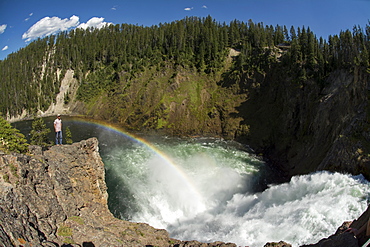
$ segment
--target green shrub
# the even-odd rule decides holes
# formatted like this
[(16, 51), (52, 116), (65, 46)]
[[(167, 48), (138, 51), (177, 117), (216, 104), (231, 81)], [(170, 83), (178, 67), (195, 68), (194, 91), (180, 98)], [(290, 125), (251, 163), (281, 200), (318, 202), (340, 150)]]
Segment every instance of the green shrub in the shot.
[(0, 118), (0, 151), (6, 152), (10, 152), (25, 153), (28, 149), (28, 145), (27, 141), (22, 133), (20, 133), (18, 129), (12, 127), (10, 123), (5, 120), (1, 115)]

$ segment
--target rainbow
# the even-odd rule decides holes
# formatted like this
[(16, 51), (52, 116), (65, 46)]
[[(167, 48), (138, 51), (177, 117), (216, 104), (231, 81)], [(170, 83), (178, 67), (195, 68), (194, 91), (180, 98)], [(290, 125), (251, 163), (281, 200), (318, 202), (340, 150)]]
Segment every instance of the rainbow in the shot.
[(170, 157), (167, 156), (164, 152), (154, 145), (143, 138), (140, 137), (128, 132), (121, 127), (113, 124), (102, 121), (90, 119), (79, 117), (67, 117), (71, 119), (71, 120), (85, 124), (91, 124), (115, 133), (129, 139), (134, 142), (138, 143), (148, 148), (152, 152), (163, 160), (167, 166), (178, 174), (182, 181), (181, 181), (192, 193), (197, 198), (195, 198), (198, 202), (202, 202), (203, 198), (201, 194), (196, 188), (183, 170), (172, 161)]

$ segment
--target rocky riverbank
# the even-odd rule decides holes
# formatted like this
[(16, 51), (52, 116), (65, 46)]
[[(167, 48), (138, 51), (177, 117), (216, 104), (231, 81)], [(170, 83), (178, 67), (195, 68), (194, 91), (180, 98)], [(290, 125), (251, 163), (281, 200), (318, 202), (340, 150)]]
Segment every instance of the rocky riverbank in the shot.
[[(28, 155), (18, 154), (0, 154), (0, 246), (129, 246), (205, 246), (212, 246), (235, 247), (233, 243), (216, 242), (212, 243), (201, 243), (197, 241), (182, 241), (170, 238), (168, 232), (162, 229), (155, 229), (147, 224), (128, 222), (115, 218), (108, 209), (107, 202), (108, 195), (106, 186), (104, 165), (99, 154), (97, 138), (93, 138), (71, 145), (54, 146), (43, 152), (39, 146), (31, 146)], [(348, 233), (333, 236), (313, 246), (352, 246), (357, 247), (357, 240)], [(279, 243), (269, 243), (264, 246), (291, 246), (283, 241)], [(361, 218), (353, 224), (356, 228), (356, 222), (361, 223)]]

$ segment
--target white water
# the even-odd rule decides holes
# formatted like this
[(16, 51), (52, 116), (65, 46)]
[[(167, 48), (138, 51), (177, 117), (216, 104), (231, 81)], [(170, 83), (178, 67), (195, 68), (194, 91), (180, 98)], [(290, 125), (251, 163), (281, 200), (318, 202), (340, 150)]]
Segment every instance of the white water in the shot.
[[(145, 146), (137, 145), (116, 149), (102, 157), (107, 166), (107, 181), (110, 176), (114, 184), (109, 185), (111, 201), (110, 208), (117, 215), (138, 222), (145, 222), (157, 228), (166, 228), (172, 237), (183, 240), (196, 240), (204, 242), (222, 241), (235, 243), (240, 246), (262, 247), (267, 242), (283, 240), (296, 246), (313, 243), (332, 234), (345, 221), (356, 219), (366, 209), (369, 197), (369, 183), (360, 176), (356, 177), (337, 173), (320, 172), (308, 175), (293, 177), (289, 183), (277, 185), (270, 185), (268, 189), (258, 193), (254, 192), (257, 178), (263, 174), (264, 164), (255, 157), (229, 143), (214, 140), (192, 141), (167, 140), (157, 143), (159, 149), (166, 153), (171, 162), (149, 150)], [(171, 163), (176, 164), (175, 168)]]

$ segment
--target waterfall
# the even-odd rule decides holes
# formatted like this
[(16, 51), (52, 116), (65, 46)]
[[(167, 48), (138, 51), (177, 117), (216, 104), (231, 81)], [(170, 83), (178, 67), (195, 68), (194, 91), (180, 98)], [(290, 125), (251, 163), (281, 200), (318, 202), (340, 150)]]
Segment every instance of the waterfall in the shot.
[[(108, 180), (110, 176), (115, 177), (110, 207), (113, 212), (123, 218), (138, 222), (145, 222), (155, 227), (167, 229), (172, 237), (183, 240), (196, 240), (206, 242), (218, 241), (233, 242), (241, 246), (262, 246), (267, 242), (283, 240), (295, 245), (314, 243), (332, 234), (343, 222), (357, 218), (366, 209), (369, 196), (369, 183), (361, 176), (352, 176), (338, 173), (320, 172), (302, 176), (294, 176), (289, 183), (271, 185), (260, 193), (255, 187), (266, 169), (266, 165), (254, 155), (241, 149), (236, 143), (209, 139), (176, 140), (168, 139), (159, 141), (155, 144), (162, 154), (152, 152), (144, 146), (136, 145), (126, 148), (119, 147), (111, 151), (106, 157)], [(164, 152), (167, 158), (162, 158)]]

